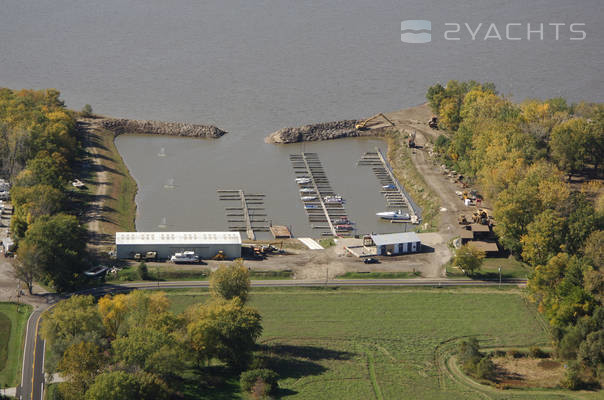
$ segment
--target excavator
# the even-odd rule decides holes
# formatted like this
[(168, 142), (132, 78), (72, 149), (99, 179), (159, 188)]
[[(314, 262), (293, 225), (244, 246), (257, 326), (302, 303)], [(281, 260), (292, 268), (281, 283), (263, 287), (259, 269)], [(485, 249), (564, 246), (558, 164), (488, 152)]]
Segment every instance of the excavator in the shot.
[(365, 120), (360, 122), (355, 125), (355, 128), (359, 130), (364, 130), (369, 129), (365, 126), (373, 120), (379, 117), (383, 118), (386, 121), (392, 126), (396, 125), (387, 117), (382, 113), (379, 113)]
[(413, 131), (413, 132), (409, 134), (408, 143), (408, 147), (410, 148), (414, 148), (415, 146), (416, 131)]

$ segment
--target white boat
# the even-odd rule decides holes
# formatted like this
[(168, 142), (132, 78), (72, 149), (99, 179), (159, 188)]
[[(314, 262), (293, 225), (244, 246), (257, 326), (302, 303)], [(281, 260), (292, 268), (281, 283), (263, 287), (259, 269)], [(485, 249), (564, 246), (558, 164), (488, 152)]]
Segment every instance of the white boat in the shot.
[(195, 255), (195, 252), (191, 251), (184, 251), (186, 252), (179, 253), (175, 253), (170, 259), (171, 262), (176, 263), (194, 263), (199, 261), (199, 257)]
[(314, 193), (314, 189), (310, 188), (303, 188), (299, 190), (301, 191), (299, 192), (304, 193)]
[(324, 202), (330, 204), (340, 204), (344, 201), (340, 198), (336, 198), (333, 197), (329, 198), (324, 198)]
[(91, 277), (98, 277), (100, 276), (108, 270), (108, 267), (102, 266), (98, 266), (96, 267), (84, 272), (85, 275)]
[(401, 210), (397, 210), (399, 211), (389, 211), (376, 213), (376, 216), (380, 217), (381, 219), (392, 220), (409, 220), (411, 216), (407, 213), (402, 213)]
[(312, 182), (310, 178), (296, 178), (296, 183), (300, 184), (304, 184)]
[(310, 201), (315, 200), (318, 198), (315, 196), (302, 196), (301, 199), (303, 201)]
[(72, 182), (72, 186), (76, 187), (77, 188), (81, 188), (85, 186), (85, 185), (81, 180), (77, 179), (76, 179)]

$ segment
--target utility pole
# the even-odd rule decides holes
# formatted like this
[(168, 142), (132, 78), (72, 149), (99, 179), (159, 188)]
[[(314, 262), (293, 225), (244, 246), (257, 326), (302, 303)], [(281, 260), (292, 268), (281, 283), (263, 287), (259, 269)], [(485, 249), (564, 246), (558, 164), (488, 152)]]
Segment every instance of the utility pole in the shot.
[(325, 282), (325, 286), (327, 286), (328, 280), (328, 275), (329, 277), (328, 272), (328, 268), (326, 265), (326, 275)]
[(499, 288), (501, 288), (502, 277), (501, 274), (501, 266), (498, 267), (499, 277)]
[(159, 289), (160, 284), (159, 286), (159, 266), (158, 268), (157, 266), (156, 271), (157, 286)]

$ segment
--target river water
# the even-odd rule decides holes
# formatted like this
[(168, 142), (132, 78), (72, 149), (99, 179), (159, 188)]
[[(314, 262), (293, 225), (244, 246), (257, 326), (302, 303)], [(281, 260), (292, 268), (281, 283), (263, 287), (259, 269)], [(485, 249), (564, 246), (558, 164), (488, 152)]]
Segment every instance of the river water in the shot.
[[(355, 166), (362, 153), (384, 144), (374, 140), (347, 140), (314, 144), (278, 146), (264, 144), (262, 138), (279, 128), (313, 122), (355, 118), (423, 103), (426, 86), (451, 79), (491, 81), (515, 100), (561, 96), (573, 101), (601, 101), (603, 63), (601, 18), (603, 14), (601, 0), (564, 1), (560, 0), (466, 2), (361, 0), (306, 1), (142, 0), (57, 0), (52, 2), (3, 0), (0, 21), (0, 87), (57, 87), (70, 107), (77, 109), (90, 102), (96, 112), (117, 117), (210, 123), (230, 132), (219, 140), (199, 140), (122, 135), (116, 143), (139, 186), (137, 230), (156, 230), (164, 217), (169, 230), (225, 229), (227, 218), (214, 190), (218, 188), (236, 188), (265, 193), (268, 218), (279, 224), (291, 225), (298, 236), (312, 234), (299, 199), (287, 155), (304, 150), (319, 152), (334, 189), (346, 196), (350, 217), (358, 222), (359, 231), (392, 231), (401, 227), (376, 222), (374, 213), (385, 208), (377, 181), (368, 168)], [(431, 19), (433, 42), (424, 44), (402, 44), (400, 26), (405, 19)], [(482, 40), (492, 22), (504, 36), (507, 23), (518, 23), (512, 36), (524, 36), (524, 40)], [(569, 23), (585, 23), (586, 40), (570, 41)], [(444, 40), (445, 23), (460, 23), (459, 41)], [(526, 41), (527, 24), (545, 24), (544, 41), (536, 34)], [(556, 40), (548, 22), (565, 23)], [(464, 23), (473, 30), (483, 24), (473, 41)], [(157, 157), (163, 146), (167, 157)], [(173, 178), (174, 189), (164, 187)]]

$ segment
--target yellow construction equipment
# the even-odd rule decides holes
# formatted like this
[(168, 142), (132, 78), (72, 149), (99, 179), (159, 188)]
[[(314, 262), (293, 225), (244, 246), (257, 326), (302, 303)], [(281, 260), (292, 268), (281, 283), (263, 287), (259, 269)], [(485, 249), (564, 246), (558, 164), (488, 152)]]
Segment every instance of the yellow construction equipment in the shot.
[(473, 222), (477, 224), (488, 225), (489, 221), (489, 216), (487, 210), (479, 208), (477, 208), (473, 213), (472, 218)]
[(219, 250), (217, 254), (211, 259), (216, 260), (224, 260), (226, 258), (224, 252), (221, 250)]
[(369, 122), (379, 117), (381, 117), (386, 121), (392, 126), (396, 125), (387, 117), (382, 113), (379, 113), (355, 125), (355, 128), (359, 130), (363, 130), (368, 129), (366, 126)]

